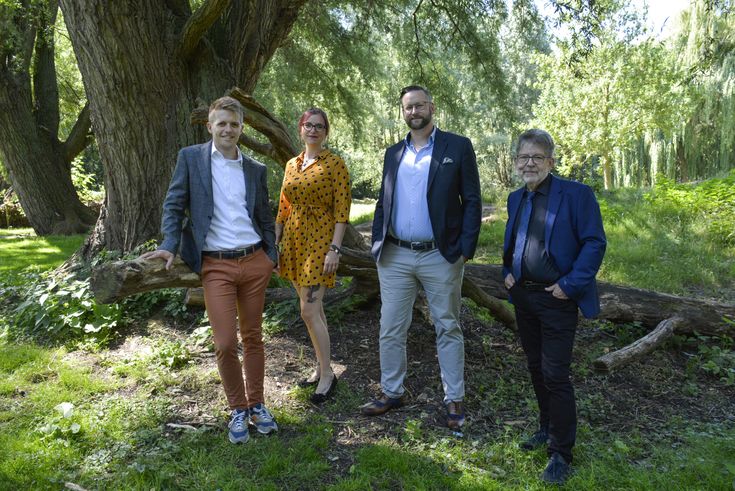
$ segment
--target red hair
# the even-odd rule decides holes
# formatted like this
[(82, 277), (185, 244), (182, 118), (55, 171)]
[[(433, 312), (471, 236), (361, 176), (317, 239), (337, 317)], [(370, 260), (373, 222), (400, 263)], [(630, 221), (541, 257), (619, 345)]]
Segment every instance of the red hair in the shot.
[(303, 125), (309, 117), (316, 114), (321, 116), (323, 118), (325, 126), (325, 134), (328, 135), (330, 126), (329, 121), (327, 115), (325, 111), (321, 109), (316, 107), (311, 108), (306, 110), (301, 116), (298, 122), (299, 131)]

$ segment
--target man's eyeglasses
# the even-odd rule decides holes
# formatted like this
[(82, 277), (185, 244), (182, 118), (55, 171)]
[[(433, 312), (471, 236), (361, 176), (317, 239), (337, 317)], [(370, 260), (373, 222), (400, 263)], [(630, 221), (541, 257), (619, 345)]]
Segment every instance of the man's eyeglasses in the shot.
[(421, 112), (428, 106), (428, 102), (423, 102), (414, 104), (406, 106), (402, 108), (405, 113), (410, 113), (415, 111), (417, 112)]
[(318, 124), (313, 124), (309, 122), (307, 122), (302, 125), (304, 129), (308, 131), (315, 130), (319, 132), (325, 130), (326, 126), (322, 124), (316, 123)]
[(527, 155), (523, 154), (525, 155), (520, 155), (516, 156), (515, 160), (517, 165), (522, 166), (526, 165), (531, 161), (536, 165), (540, 165), (544, 162), (547, 157), (543, 155), (538, 154), (534, 155)]

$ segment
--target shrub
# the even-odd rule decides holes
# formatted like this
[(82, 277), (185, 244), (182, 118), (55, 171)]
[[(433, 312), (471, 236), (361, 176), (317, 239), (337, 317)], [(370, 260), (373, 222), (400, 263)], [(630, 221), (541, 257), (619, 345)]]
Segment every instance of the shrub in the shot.
[(0, 286), (0, 293), (8, 299), (23, 300), (17, 306), (11, 307), (5, 328), (7, 335), (14, 339), (32, 338), (41, 343), (64, 342), (86, 338), (93, 338), (102, 342), (108, 341), (123, 317), (121, 306), (117, 304), (105, 305), (97, 304), (92, 295), (88, 282), (77, 279), (70, 273), (27, 273), (22, 275), (23, 283), (6, 283)]

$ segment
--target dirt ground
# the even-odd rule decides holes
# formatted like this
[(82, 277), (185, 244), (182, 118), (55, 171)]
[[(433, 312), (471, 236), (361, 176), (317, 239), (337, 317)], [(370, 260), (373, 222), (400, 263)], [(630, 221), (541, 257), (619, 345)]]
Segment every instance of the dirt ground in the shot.
[[(330, 327), (333, 352), (333, 368), (340, 378), (336, 397), (319, 408), (308, 403), (309, 389), (296, 389), (296, 382), (306, 376), (313, 365), (313, 352), (304, 325), (296, 318), (281, 332), (266, 340), (266, 401), (271, 407), (322, 414), (337, 430), (328, 454), (336, 467), (346, 469), (352, 464), (356, 448), (386, 439), (402, 439), (410, 425), (445, 436), (453, 435), (446, 427), (433, 329), (422, 320), (415, 317), (408, 338), (407, 406), (370, 419), (359, 414), (359, 406), (380, 393), (378, 345), (379, 308), (376, 304), (347, 313), (338, 324)], [(591, 370), (593, 360), (607, 350), (620, 347), (637, 337), (637, 333), (621, 334), (607, 326), (586, 322), (579, 327), (575, 348), (573, 376), (577, 397), (580, 427), (625, 439), (627, 435), (642, 435), (652, 443), (663, 440), (673, 445), (680, 444), (670, 426), (671, 421), (735, 423), (735, 388), (687, 366), (696, 351), (689, 347), (663, 349), (611, 375), (597, 375)], [(525, 366), (525, 359), (514, 333), (496, 322), (478, 320), (469, 308), (463, 307), (466, 360), (466, 409), (468, 421), (461, 437), (486, 442), (508, 433), (522, 435), (534, 431), (537, 425), (535, 402)], [(172, 423), (224, 427), (226, 406), (221, 387), (216, 381), (207, 387), (190, 388), (184, 380), (181, 387), (169, 389), (177, 395)], [(195, 360), (204, 369), (215, 370), (214, 354), (203, 352)], [(132, 336), (118, 350), (140, 349)], [(281, 424), (280, 436), (287, 439), (294, 430)], [(172, 332), (170, 326), (158, 325), (157, 329)], [(188, 333), (176, 328), (177, 335), (183, 338)]]

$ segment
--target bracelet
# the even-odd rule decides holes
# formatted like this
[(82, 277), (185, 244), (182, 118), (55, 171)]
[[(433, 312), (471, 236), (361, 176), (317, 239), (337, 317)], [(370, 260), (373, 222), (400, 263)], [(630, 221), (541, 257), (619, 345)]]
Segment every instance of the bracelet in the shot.
[(339, 255), (342, 255), (340, 247), (335, 244), (331, 244), (330, 246), (330, 250), (335, 252)]

